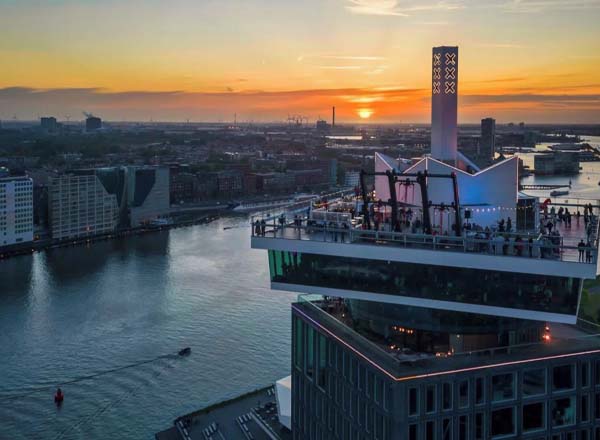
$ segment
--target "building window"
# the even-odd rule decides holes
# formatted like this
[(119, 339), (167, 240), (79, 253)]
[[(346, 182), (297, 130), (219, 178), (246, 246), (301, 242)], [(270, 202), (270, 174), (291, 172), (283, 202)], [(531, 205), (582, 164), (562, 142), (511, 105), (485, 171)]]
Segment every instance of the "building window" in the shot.
[(410, 416), (417, 415), (419, 411), (418, 410), (419, 407), (418, 390), (417, 388), (409, 388), (408, 405), (408, 415)]
[(328, 372), (326, 367), (327, 363), (327, 341), (324, 335), (318, 332), (318, 356), (319, 354), (318, 365), (319, 367), (318, 372), (317, 385), (323, 389), (325, 389), (327, 384), (326, 382)]
[(418, 424), (410, 424), (408, 430), (408, 440), (419, 440)]
[(314, 343), (315, 336), (315, 332), (313, 328), (309, 325), (307, 328), (306, 354), (306, 375), (311, 378), (313, 377), (314, 371), (315, 344)]
[(571, 390), (575, 388), (575, 370), (573, 365), (564, 365), (562, 366), (558, 366), (553, 368), (553, 390), (558, 391)]
[(587, 395), (583, 395), (581, 396), (580, 397), (580, 421), (583, 422), (588, 422), (590, 418), (589, 415), (589, 396)]
[(442, 409), (444, 410), (448, 410), (452, 409), (452, 383), (446, 382), (442, 384)]
[(479, 412), (475, 414), (474, 427), (474, 436), (475, 440), (483, 440), (485, 437), (485, 424), (484, 413), (480, 412)]
[(459, 392), (459, 408), (464, 408), (469, 406), (469, 384), (468, 380), (463, 380), (465, 381), (460, 381), (458, 386)]
[(442, 421), (442, 440), (452, 440), (452, 420), (449, 418), (444, 418)]
[(492, 400), (496, 402), (501, 401), (509, 400), (514, 398), (515, 394), (514, 387), (514, 373), (506, 373), (508, 374), (503, 374), (492, 376)]
[(523, 411), (522, 409), (523, 418), (522, 420), (523, 432), (529, 432), (538, 430), (545, 429), (545, 405), (542, 401), (537, 403), (534, 403), (523, 405)]
[(475, 404), (478, 405), (483, 404), (485, 400), (484, 378), (483, 377), (479, 377), (475, 379)]
[(461, 415), (460, 417), (459, 415), (458, 428), (458, 440), (467, 440), (468, 438), (468, 416), (466, 415)]
[(507, 436), (515, 435), (515, 412), (513, 407), (509, 407), (507, 408), (499, 409), (491, 412), (491, 425), (490, 429), (492, 438), (501, 438)]
[(575, 397), (567, 397), (565, 398), (556, 399), (552, 401), (552, 409), (551, 414), (553, 427), (567, 426), (571, 425), (575, 423)]
[(528, 370), (524, 371), (523, 376), (523, 396), (525, 397), (536, 396), (541, 395), (546, 393), (546, 369), (535, 369), (533, 370)]
[(303, 361), (303, 349), (302, 345), (303, 323), (299, 318), (295, 318), (295, 363), (296, 367), (302, 369)]
[(435, 440), (435, 421), (427, 421), (425, 425), (425, 440)]
[(583, 361), (585, 362), (582, 362), (580, 367), (581, 387), (584, 388), (588, 387), (590, 383), (590, 374), (589, 362)]
[(435, 412), (436, 408), (436, 392), (435, 394), (436, 389), (435, 385), (428, 385), (426, 388), (426, 412), (429, 413)]

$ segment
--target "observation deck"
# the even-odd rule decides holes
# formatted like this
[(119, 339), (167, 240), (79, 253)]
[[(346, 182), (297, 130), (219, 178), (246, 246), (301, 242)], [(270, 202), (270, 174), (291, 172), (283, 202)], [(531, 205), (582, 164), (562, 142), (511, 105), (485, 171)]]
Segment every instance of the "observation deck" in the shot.
[(436, 233), (426, 234), (412, 226), (403, 231), (391, 231), (385, 223), (374, 229), (366, 229), (360, 217), (346, 210), (355, 200), (339, 200), (328, 203), (327, 208), (320, 207), (310, 210), (296, 206), (292, 209), (253, 218), (251, 244), (254, 249), (268, 249), (272, 289), (324, 295), (471, 313), (572, 324), (576, 322), (583, 279), (595, 279), (598, 273), (598, 220), (597, 209), (585, 219), (572, 217), (570, 227), (566, 221), (553, 221), (553, 231), (513, 231), (462, 229), (460, 237)]

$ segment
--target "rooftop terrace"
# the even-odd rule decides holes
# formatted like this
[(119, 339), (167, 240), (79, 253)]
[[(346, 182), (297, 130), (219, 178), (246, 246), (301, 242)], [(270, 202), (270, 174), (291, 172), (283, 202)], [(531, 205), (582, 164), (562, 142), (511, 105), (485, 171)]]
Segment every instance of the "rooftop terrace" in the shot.
[[(346, 198), (346, 202), (340, 199), (316, 208), (295, 205), (252, 218), (252, 237), (327, 243), (365, 244), (370, 245), (488, 255), (586, 264), (596, 268), (598, 261), (598, 208), (594, 207), (594, 213), (586, 222), (583, 216), (578, 217), (573, 214), (570, 223), (555, 216), (548, 215), (545, 220), (542, 216), (543, 229), (539, 226), (534, 229), (526, 231), (505, 230), (501, 227), (482, 228), (471, 225), (462, 228), (460, 236), (437, 232), (427, 234), (413, 222), (402, 230), (391, 231), (389, 225), (385, 223), (367, 228), (362, 216), (358, 214), (358, 200)], [(552, 230), (547, 229), (548, 222), (552, 224)], [(418, 209), (413, 216), (418, 217)], [(594, 278), (597, 270), (593, 270)]]
[(483, 370), (494, 367), (529, 362), (542, 362), (569, 356), (574, 356), (593, 353), (600, 353), (600, 334), (596, 333), (598, 329), (594, 326), (586, 325), (593, 330), (584, 330), (582, 321), (579, 326), (552, 324), (552, 336), (542, 342), (524, 344), (459, 353), (413, 353), (399, 352), (385, 344), (379, 339), (368, 333), (355, 331), (336, 307), (332, 299), (316, 295), (300, 295), (297, 303), (292, 306), (295, 312), (349, 349), (386, 375), (397, 381), (402, 381), (457, 373), (467, 370)]

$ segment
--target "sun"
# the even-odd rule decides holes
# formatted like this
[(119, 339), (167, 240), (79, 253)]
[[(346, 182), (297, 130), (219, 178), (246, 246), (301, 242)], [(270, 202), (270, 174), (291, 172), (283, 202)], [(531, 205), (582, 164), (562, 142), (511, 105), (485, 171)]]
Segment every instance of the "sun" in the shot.
[(373, 114), (374, 113), (372, 109), (368, 109), (364, 108), (358, 110), (358, 116), (362, 119), (369, 119)]

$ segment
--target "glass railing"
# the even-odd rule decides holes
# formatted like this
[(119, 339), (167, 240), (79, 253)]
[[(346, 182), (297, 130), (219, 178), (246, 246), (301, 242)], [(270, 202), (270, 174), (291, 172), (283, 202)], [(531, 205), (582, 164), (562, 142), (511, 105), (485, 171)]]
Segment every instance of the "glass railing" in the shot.
[(272, 216), (261, 219), (255, 218), (252, 224), (252, 236), (296, 240), (301, 240), (342, 243), (389, 245), (409, 248), (518, 257), (596, 264), (598, 253), (598, 222), (596, 216), (592, 235), (589, 237), (591, 246), (580, 247), (575, 243), (566, 243), (562, 236), (541, 234), (532, 232), (513, 232), (487, 233), (464, 230), (462, 236), (437, 235), (364, 229), (358, 226), (346, 223), (346, 228), (326, 223), (316, 223), (305, 215), (296, 214), (292, 216)]
[(579, 323), (575, 326), (560, 325), (564, 327), (570, 327), (570, 331), (565, 333), (578, 335), (571, 337), (558, 337), (547, 332), (540, 342), (526, 343), (507, 346), (496, 346), (484, 349), (460, 352), (418, 353), (398, 352), (396, 347), (388, 347), (380, 340), (375, 339), (367, 333), (361, 333), (353, 328), (352, 320), (344, 316), (339, 309), (339, 299), (317, 295), (299, 295), (297, 303), (293, 303), (294, 310), (308, 320), (377, 368), (399, 380), (405, 379), (417, 374), (435, 374), (441, 372), (450, 372), (464, 368), (483, 367), (491, 362), (495, 364), (506, 362), (525, 361), (533, 359), (582, 353), (600, 349), (600, 326), (587, 320), (584, 326)]

